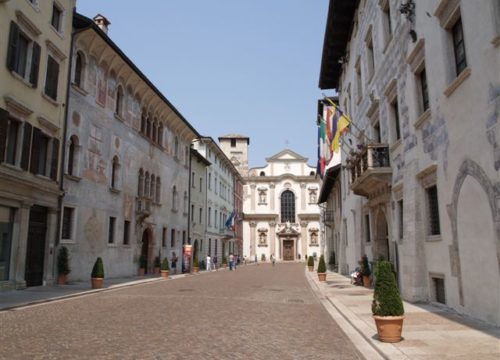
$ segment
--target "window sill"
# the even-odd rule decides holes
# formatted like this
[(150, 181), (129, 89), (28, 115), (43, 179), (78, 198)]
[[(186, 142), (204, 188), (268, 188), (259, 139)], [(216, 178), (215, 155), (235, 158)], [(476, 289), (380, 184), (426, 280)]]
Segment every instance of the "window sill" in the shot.
[(31, 83), (19, 74), (13, 70), (10, 71), (10, 72), (12, 76), (30, 88), (35, 88), (32, 83)]
[(79, 86), (75, 83), (72, 83), (71, 85), (72, 89), (73, 89), (77, 92), (84, 96), (87, 96), (88, 94), (88, 92)]
[(442, 240), (442, 238), (440, 234), (438, 235), (428, 235), (426, 239), (426, 242), (438, 242)]
[(467, 68), (463, 70), (451, 84), (445, 89), (443, 93), (447, 97), (451, 96), (456, 89), (469, 77), (471, 73), (471, 70), (468, 66)]
[(113, 187), (111, 187), (110, 186), (109, 191), (115, 194), (119, 194), (122, 192), (118, 189)]
[(80, 182), (81, 181), (81, 177), (69, 174), (65, 173), (67, 174), (64, 174), (64, 177), (69, 180), (76, 182)]
[(108, 243), (107, 246), (109, 248), (116, 248), (118, 247), (116, 243)]
[(41, 179), (45, 181), (51, 182), (55, 182), (55, 181), (51, 179), (51, 178), (44, 175), (38, 174), (34, 174), (35, 177)]
[(57, 29), (51, 24), (49, 26), (56, 35), (63, 40), (64, 40), (64, 36), (62, 32)]
[(414, 123), (413, 125), (415, 129), (420, 129), (427, 120), (431, 118), (431, 111), (429, 107), (425, 112), (422, 113)]
[(42, 97), (54, 106), (57, 107), (59, 106), (59, 103), (55, 100), (43, 92), (42, 95)]
[(76, 241), (72, 239), (60, 239), (60, 244), (76, 244)]
[(119, 113), (114, 113), (114, 118), (122, 122), (124, 122), (124, 120), (121, 115), (117, 114)]
[(4, 162), (1, 162), (1, 165), (8, 168), (18, 172), (24, 172), (24, 168), (23, 170), (21, 167)]
[(34, 10), (35, 11), (39, 13), (40, 11), (39, 5), (38, 2), (34, 3), (33, 4), (30, 0), (26, 0), (28, 3)]
[(392, 153), (396, 151), (400, 147), (402, 143), (402, 139), (398, 139), (397, 141), (390, 146), (390, 152)]

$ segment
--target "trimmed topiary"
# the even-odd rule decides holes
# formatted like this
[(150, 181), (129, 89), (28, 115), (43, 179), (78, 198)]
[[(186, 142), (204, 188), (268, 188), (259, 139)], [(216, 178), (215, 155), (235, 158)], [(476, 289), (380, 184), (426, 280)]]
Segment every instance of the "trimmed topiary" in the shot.
[(59, 250), (57, 260), (57, 264), (58, 274), (61, 275), (66, 275), (70, 273), (69, 260), (69, 256), (68, 249), (64, 246), (62, 246)]
[(166, 271), (170, 270), (169, 269), (169, 263), (167, 257), (165, 257), (162, 262), (161, 265), (161, 270)]
[(227, 266), (227, 257), (225, 256), (223, 256), (222, 260), (222, 264), (226, 264)]
[(365, 276), (369, 277), (371, 275), (371, 271), (369, 265), (368, 259), (366, 255), (363, 255), (362, 259), (361, 260), (361, 272), (363, 276)]
[(194, 256), (193, 261), (193, 267), (199, 267), (199, 263), (198, 258), (197, 256)]
[(319, 261), (317, 271), (319, 273), (326, 273), (326, 266), (324, 258), (324, 255), (321, 255)]
[(403, 305), (392, 269), (392, 264), (387, 261), (379, 261), (376, 266), (375, 275), (376, 279), (372, 307), (372, 314), (378, 316), (402, 316), (404, 313), (404, 309)]
[(91, 275), (92, 278), (104, 278), (104, 271), (103, 262), (101, 258), (102, 257), (98, 257), (93, 267)]
[(311, 256), (309, 256), (308, 259), (308, 266), (314, 266), (314, 258)]

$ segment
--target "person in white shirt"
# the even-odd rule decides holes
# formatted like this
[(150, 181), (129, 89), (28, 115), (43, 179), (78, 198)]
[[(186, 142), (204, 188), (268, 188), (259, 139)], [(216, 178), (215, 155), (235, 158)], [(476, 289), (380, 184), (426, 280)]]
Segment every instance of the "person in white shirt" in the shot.
[(211, 271), (212, 270), (212, 266), (211, 259), (210, 255), (207, 255), (206, 260), (206, 269), (207, 271)]

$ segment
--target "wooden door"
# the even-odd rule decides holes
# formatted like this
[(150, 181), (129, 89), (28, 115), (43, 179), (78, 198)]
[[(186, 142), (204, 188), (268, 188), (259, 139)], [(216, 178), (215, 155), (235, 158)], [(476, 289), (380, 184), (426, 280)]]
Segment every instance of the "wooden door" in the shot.
[(45, 247), (47, 223), (47, 208), (35, 205), (31, 208), (28, 232), (27, 247), (25, 271), (25, 276), (26, 286), (39, 286), (43, 284), (43, 274), (45, 251)]
[(288, 261), (292, 261), (295, 259), (294, 256), (294, 241), (292, 240), (284, 240), (283, 243), (283, 260)]

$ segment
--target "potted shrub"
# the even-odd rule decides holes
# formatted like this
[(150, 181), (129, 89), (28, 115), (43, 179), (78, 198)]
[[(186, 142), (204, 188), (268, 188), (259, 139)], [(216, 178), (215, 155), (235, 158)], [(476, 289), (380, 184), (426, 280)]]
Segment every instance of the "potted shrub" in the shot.
[(266, 260), (266, 255), (265, 254), (261, 254), (261, 262), (265, 262)]
[(331, 270), (333, 271), (337, 270), (335, 268), (336, 260), (336, 256), (335, 251), (332, 251), (329, 258), (329, 263), (328, 263)]
[(57, 264), (58, 274), (57, 283), (58, 285), (62, 285), (66, 284), (67, 279), (67, 275), (70, 273), (68, 249), (64, 246), (62, 246), (59, 250), (57, 260)]
[(361, 272), (363, 276), (363, 283), (364, 287), (369, 288), (370, 286), (370, 277), (371, 273), (367, 256), (365, 255), (364, 254), (361, 260)]
[(159, 274), (160, 273), (161, 261), (159, 256), (156, 256), (154, 262), (154, 272), (155, 274)]
[(139, 261), (139, 276), (144, 276), (145, 274), (145, 270), (147, 262), (146, 256), (145, 255), (141, 255)]
[(168, 278), (169, 272), (169, 263), (167, 257), (165, 257), (162, 262), (161, 265), (161, 276), (164, 278)]
[(104, 271), (103, 262), (101, 258), (102, 257), (98, 257), (93, 267), (91, 275), (91, 279), (92, 287), (93, 289), (97, 289), (102, 288), (104, 276)]
[(307, 264), (310, 272), (314, 271), (314, 258), (311, 256), (309, 256), (308, 259)]
[(193, 258), (193, 271), (194, 273), (198, 273), (199, 271), (199, 264), (198, 257), (196, 254)]
[(224, 268), (227, 268), (227, 257), (224, 255), (222, 259), (222, 263)]
[(324, 255), (321, 255), (319, 261), (317, 270), (319, 281), (325, 281), (326, 279), (326, 264), (324, 259)]
[(372, 312), (377, 328), (379, 339), (384, 342), (397, 342), (401, 341), (401, 337), (404, 314), (404, 309), (403, 305), (392, 269), (392, 264), (387, 261), (378, 261), (375, 272), (376, 279), (372, 305)]

